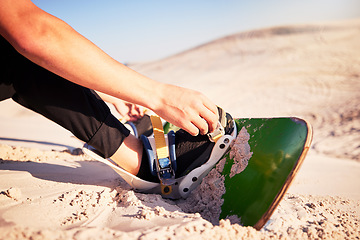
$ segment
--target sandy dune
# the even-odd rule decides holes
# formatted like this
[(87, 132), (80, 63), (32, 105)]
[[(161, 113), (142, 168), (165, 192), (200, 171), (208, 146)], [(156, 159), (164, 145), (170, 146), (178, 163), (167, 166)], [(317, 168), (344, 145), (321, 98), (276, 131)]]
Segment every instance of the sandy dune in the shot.
[(314, 139), (312, 147), (291, 188), (272, 217), (261, 231), (231, 223), (227, 220), (214, 225), (197, 213), (185, 213), (177, 202), (166, 200), (157, 195), (135, 193), (112, 169), (83, 155), (77, 150), (82, 144), (64, 130), (44, 118), (18, 106), (11, 101), (0, 102), (0, 239), (212, 239), (358, 239), (360, 235), (360, 76), (360, 20), (308, 25), (274, 27), (235, 34), (155, 62), (132, 64), (131, 67), (154, 79), (199, 90), (236, 117), (256, 117), (297, 116), (310, 120), (314, 129)]

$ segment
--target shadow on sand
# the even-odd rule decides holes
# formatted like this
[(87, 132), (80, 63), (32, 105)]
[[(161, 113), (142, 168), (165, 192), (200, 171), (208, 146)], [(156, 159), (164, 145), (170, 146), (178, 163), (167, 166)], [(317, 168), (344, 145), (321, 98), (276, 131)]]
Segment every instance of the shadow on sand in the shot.
[(94, 161), (69, 161), (65, 160), (56, 160), (56, 163), (42, 162), (7, 160), (0, 160), (0, 170), (24, 171), (30, 173), (33, 177), (45, 180), (63, 183), (67, 183), (89, 185), (95, 185), (113, 188), (119, 185), (120, 177), (108, 166), (102, 163)]

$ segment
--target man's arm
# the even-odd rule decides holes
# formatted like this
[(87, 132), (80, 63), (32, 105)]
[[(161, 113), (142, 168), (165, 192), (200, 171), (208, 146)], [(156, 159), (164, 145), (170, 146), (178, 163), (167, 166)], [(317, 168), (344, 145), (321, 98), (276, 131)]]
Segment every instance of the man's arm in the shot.
[(198, 92), (154, 81), (138, 73), (116, 61), (91, 42), (77, 32), (63, 21), (45, 12), (28, 0), (0, 0), (0, 34), (6, 38), (15, 48), (18, 52), (37, 64), (72, 82), (151, 109), (160, 116), (194, 135), (199, 132), (204, 133), (215, 128), (217, 120), (217, 110), (215, 105), (205, 96)]

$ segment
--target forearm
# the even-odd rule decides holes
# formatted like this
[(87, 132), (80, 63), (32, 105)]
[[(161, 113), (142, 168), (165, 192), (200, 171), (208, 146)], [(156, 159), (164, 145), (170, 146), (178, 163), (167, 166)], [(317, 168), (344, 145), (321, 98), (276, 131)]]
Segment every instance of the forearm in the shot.
[(155, 108), (157, 99), (150, 95), (149, 90), (155, 85), (154, 81), (130, 69), (113, 59), (92, 43), (78, 33), (67, 24), (61, 20), (35, 7), (30, 10), (23, 11), (24, 16), (20, 16), (16, 26), (5, 26), (4, 35), (21, 54), (37, 64), (75, 83), (88, 87), (124, 100), (150, 108)]
[(110, 95), (124, 100), (151, 108), (155, 105), (152, 101), (156, 100), (149, 95), (149, 89), (156, 84), (154, 81), (130, 69), (113, 59), (89, 41), (73, 31), (67, 31), (67, 36), (61, 35), (65, 38), (59, 38), (55, 35), (52, 43), (47, 45), (50, 49), (44, 52), (40, 51), (36, 54), (43, 54), (39, 55), (26, 56), (31, 60), (49, 70), (71, 81), (84, 86)]
[(102, 100), (109, 103), (114, 104), (118, 101), (122, 101), (121, 100), (117, 98), (107, 94), (97, 91), (95, 92), (100, 96)]

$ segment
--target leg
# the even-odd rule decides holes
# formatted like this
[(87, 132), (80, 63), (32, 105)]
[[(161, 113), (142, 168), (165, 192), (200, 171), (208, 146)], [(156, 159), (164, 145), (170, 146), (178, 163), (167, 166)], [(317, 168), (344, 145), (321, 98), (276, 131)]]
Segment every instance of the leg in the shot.
[(109, 109), (97, 94), (93, 91), (70, 82), (56, 75), (33, 63), (21, 55), (8, 43), (0, 36), (0, 49), (2, 53), (0, 58), (4, 64), (0, 73), (0, 81), (1, 99), (12, 97), (18, 103), (36, 112), (57, 123), (73, 133), (77, 137), (83, 141), (94, 147), (105, 157), (110, 157), (116, 152), (123, 141), (129, 135), (129, 131), (111, 114)]
[(120, 146), (113, 156), (110, 158), (114, 161), (125, 170), (134, 175), (137, 175), (139, 171), (142, 160), (143, 148), (142, 142), (139, 139), (132, 135), (129, 135)]
[(0, 101), (5, 100), (12, 97), (14, 95), (15, 91), (12, 85), (13, 84), (8, 84), (0, 82)]

